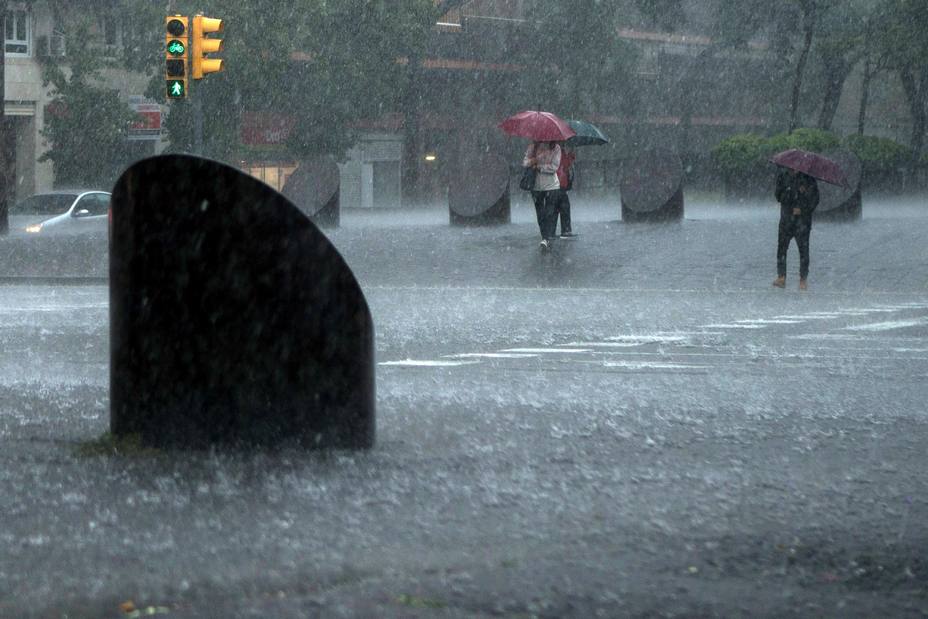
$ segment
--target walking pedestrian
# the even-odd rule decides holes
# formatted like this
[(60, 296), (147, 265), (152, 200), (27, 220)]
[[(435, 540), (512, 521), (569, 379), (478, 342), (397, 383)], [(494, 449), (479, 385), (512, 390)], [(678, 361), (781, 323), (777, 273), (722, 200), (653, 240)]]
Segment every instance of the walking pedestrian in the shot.
[(800, 256), (800, 273), (799, 290), (806, 290), (810, 262), (809, 245), (813, 213), (819, 202), (819, 191), (815, 179), (803, 173), (784, 168), (777, 176), (775, 195), (781, 207), (780, 219), (778, 229), (777, 260), (777, 277), (772, 284), (776, 287), (784, 288), (786, 283), (787, 263), (787, 252), (791, 240), (795, 237)]
[(539, 246), (543, 252), (549, 250), (556, 237), (557, 223), (556, 203), (560, 186), (557, 174), (561, 161), (561, 149), (557, 142), (553, 141), (542, 142), (536, 141), (527, 146), (522, 166), (534, 168), (536, 173), (534, 186), (531, 192), (535, 207), (537, 219), (542, 239)]
[(575, 152), (565, 144), (562, 147), (562, 152), (561, 161), (557, 171), (557, 174), (560, 185), (556, 202), (556, 211), (560, 220), (560, 238), (573, 238), (577, 235), (572, 231), (571, 218), (571, 206), (568, 192), (572, 189), (573, 177), (573, 165), (576, 158)]

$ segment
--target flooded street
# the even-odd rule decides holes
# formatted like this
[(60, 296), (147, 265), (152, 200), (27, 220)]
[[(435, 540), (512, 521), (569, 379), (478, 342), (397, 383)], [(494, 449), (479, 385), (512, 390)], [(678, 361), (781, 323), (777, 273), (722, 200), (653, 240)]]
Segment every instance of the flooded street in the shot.
[(923, 267), (928, 218), (877, 213), (856, 225), (816, 225), (810, 291), (797, 292), (793, 254), (788, 290), (772, 289), (775, 218), (708, 216), (665, 226), (623, 225), (592, 209), (576, 219), (580, 238), (539, 254), (532, 225), (517, 210), (512, 226), (464, 230), (436, 224), (385, 226), (360, 218), (329, 234), (356, 274), (372, 308), (377, 340), (377, 445), (371, 452), (139, 453), (123, 456), (87, 455), (86, 444), (108, 431), (108, 287), (7, 284), (0, 288), (0, 496), (0, 617), (119, 617), (123, 601), (163, 610), (168, 617), (480, 617), (577, 617), (651, 615), (781, 616), (798, 614), (919, 616), (926, 611), (928, 512), (922, 454), (928, 435), (928, 278)]

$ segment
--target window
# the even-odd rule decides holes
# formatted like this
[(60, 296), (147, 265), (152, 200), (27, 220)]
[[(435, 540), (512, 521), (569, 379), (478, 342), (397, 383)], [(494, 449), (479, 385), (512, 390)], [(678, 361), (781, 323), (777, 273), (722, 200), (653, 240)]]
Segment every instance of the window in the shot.
[(4, 20), (5, 48), (5, 53), (10, 55), (23, 56), (28, 56), (30, 52), (31, 38), (31, 20), (27, 10), (17, 9), (8, 11)]
[(64, 31), (58, 28), (53, 28), (47, 39), (47, 48), (46, 53), (50, 56), (66, 56), (66, 47), (65, 43), (66, 39)]
[(106, 215), (108, 211), (110, 203), (110, 199), (109, 194), (95, 193), (86, 195), (80, 200), (77, 206), (74, 210), (74, 214), (83, 209), (87, 210), (89, 215), (97, 216), (102, 215)]
[(113, 53), (121, 41), (119, 24), (115, 16), (108, 15), (100, 17), (99, 24), (101, 37), (104, 48)]

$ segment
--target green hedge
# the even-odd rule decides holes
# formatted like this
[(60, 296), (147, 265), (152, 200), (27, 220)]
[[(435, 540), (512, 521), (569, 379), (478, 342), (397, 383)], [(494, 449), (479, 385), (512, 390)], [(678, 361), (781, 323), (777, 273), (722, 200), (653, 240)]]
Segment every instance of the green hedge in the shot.
[(712, 149), (712, 157), (719, 170), (728, 177), (752, 174), (773, 155), (779, 152), (793, 148), (819, 152), (837, 147), (842, 143), (836, 134), (816, 129), (802, 128), (789, 133), (782, 133), (766, 138), (753, 133), (735, 135), (722, 141)]
[[(722, 141), (712, 149), (712, 157), (719, 171), (729, 179), (753, 174), (773, 155), (780, 151), (796, 148), (820, 153), (843, 145), (842, 141), (836, 134), (816, 129), (802, 128), (789, 133), (782, 133), (766, 138), (756, 134), (737, 134)], [(868, 172), (891, 172), (912, 162), (912, 150), (890, 139), (871, 136), (852, 135), (845, 140), (843, 144), (860, 158), (864, 170)], [(928, 152), (921, 160), (923, 164), (928, 164)]]
[(755, 134), (748, 133), (731, 136), (714, 147), (711, 153), (713, 159), (720, 171), (726, 175), (734, 175), (746, 172), (763, 160), (766, 139)]
[(890, 139), (871, 136), (852, 135), (847, 138), (846, 143), (848, 149), (855, 153), (860, 160), (864, 170), (878, 172), (895, 170), (912, 162), (913, 153), (911, 149)]

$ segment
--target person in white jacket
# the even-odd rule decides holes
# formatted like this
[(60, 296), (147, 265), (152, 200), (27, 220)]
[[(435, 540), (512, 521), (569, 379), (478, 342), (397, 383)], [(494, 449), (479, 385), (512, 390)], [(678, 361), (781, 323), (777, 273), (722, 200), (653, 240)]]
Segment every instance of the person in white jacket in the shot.
[(556, 203), (560, 189), (560, 184), (557, 174), (561, 159), (561, 149), (558, 142), (533, 142), (526, 150), (523, 162), (523, 167), (533, 167), (536, 171), (535, 185), (531, 192), (535, 206), (538, 223), (542, 239), (540, 246), (543, 252), (550, 249), (551, 244), (556, 237), (557, 219)]

